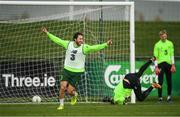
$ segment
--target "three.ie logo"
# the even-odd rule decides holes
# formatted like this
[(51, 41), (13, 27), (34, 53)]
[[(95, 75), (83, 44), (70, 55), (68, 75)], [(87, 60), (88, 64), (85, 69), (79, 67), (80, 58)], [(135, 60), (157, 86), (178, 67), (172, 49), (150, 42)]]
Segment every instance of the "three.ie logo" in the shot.
[(43, 74), (43, 76), (41, 77), (36, 76), (32, 77), (28, 76), (23, 76), (19, 77), (14, 75), (15, 74), (2, 74), (1, 78), (2, 77), (4, 79), (5, 87), (25, 87), (23, 86), (28, 87), (51, 87), (55, 86), (56, 81), (54, 77), (52, 76), (48, 76), (47, 74)]

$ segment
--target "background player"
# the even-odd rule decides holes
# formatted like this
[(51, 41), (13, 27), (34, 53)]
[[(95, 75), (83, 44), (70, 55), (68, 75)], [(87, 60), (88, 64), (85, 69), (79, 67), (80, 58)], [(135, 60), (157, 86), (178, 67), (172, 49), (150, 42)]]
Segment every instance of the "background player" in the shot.
[(152, 59), (148, 60), (148, 62), (147, 62), (141, 67), (137, 73), (132, 73), (126, 74), (123, 80), (116, 86), (114, 90), (114, 94), (113, 98), (108, 100), (109, 101), (111, 101), (111, 103), (120, 104), (126, 104), (126, 97), (129, 97), (131, 94), (131, 92), (133, 89), (136, 96), (137, 100), (141, 101), (145, 101), (143, 100), (149, 95), (153, 88), (161, 88), (161, 87), (158, 83), (154, 83), (146, 90), (142, 92), (141, 88), (140, 79), (140, 78), (149, 65), (155, 60), (154, 56)]
[[(166, 30), (163, 30), (159, 32), (160, 40), (155, 44), (154, 49), (154, 56), (156, 57), (155, 68), (156, 73), (158, 76), (158, 81), (161, 86), (162, 86), (163, 82), (163, 76), (165, 72), (167, 84), (167, 92), (168, 94), (167, 101), (170, 102), (172, 101), (171, 95), (172, 91), (172, 73), (174, 73), (176, 71), (174, 57), (174, 48), (173, 43), (169, 40), (167, 38), (167, 34)], [(162, 102), (163, 98), (162, 97), (162, 89), (161, 87), (158, 91), (159, 102)]]

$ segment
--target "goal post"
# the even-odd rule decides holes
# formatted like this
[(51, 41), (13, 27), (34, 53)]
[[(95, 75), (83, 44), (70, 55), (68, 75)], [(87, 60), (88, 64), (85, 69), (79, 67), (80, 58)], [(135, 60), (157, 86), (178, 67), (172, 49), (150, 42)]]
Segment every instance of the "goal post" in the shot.
[[(133, 5), (135, 4), (131, 5), (130, 12), (130, 69), (131, 73), (134, 73), (135, 71), (135, 19), (134, 16), (135, 18), (134, 14), (135, 10), (134, 12), (135, 7), (134, 9), (135, 6)], [(135, 100), (135, 96), (134, 91), (132, 91), (131, 98), (131, 103), (135, 103), (136, 101)]]
[[(85, 43), (92, 45), (103, 43), (107, 41), (110, 36), (113, 41), (113, 45), (99, 52), (92, 53), (86, 56), (85, 74), (81, 79), (78, 85), (79, 101), (82, 102), (101, 102), (105, 96), (112, 96), (114, 87), (116, 86), (126, 73), (135, 71), (135, 45), (134, 2), (71, 2), (49, 1), (0, 1), (1, 11), (0, 16), (0, 50), (1, 48), (0, 57), (0, 103), (24, 103), (31, 102), (32, 97), (36, 95), (40, 96), (43, 102), (57, 102), (59, 94), (59, 84), (62, 77), (62, 73), (64, 62), (65, 49), (63, 47), (59, 46), (48, 39), (47, 35), (41, 32), (41, 27), (47, 27), (49, 32), (62, 39), (68, 40), (72, 40), (73, 34), (79, 31), (84, 34)], [(133, 94), (130, 102), (135, 103), (135, 97)], [(66, 95), (66, 99), (68, 102), (70, 98)]]

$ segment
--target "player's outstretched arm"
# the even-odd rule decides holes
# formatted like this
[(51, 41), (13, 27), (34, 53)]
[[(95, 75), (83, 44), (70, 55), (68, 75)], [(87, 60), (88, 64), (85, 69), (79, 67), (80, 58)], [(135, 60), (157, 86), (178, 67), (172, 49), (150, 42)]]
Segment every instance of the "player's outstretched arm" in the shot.
[(47, 28), (43, 27), (42, 26), (41, 31), (47, 34), (50, 40), (51, 40), (57, 44), (65, 48), (66, 50), (69, 42), (70, 41), (63, 40), (60, 38), (48, 32)]
[(111, 45), (112, 45), (112, 39), (109, 39), (106, 43), (94, 45), (92, 46), (85, 44), (83, 50), (85, 54), (88, 54), (92, 52), (96, 52), (101, 50)]

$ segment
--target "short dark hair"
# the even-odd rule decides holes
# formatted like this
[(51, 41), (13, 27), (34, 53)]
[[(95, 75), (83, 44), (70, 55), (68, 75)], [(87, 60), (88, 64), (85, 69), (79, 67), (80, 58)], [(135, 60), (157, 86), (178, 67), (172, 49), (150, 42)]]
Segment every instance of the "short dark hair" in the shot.
[(83, 37), (83, 33), (79, 32), (76, 32), (73, 37), (74, 42), (76, 38), (77, 39), (79, 35), (82, 35)]

